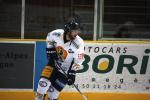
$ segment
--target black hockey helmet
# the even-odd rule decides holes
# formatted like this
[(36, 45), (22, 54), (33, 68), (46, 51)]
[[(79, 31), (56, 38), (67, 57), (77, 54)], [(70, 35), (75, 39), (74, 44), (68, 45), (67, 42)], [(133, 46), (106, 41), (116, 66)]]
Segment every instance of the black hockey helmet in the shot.
[(73, 18), (69, 19), (69, 20), (65, 25), (64, 29), (65, 33), (72, 31), (70, 30), (75, 30), (80, 29), (80, 23), (76, 20), (78, 19)]

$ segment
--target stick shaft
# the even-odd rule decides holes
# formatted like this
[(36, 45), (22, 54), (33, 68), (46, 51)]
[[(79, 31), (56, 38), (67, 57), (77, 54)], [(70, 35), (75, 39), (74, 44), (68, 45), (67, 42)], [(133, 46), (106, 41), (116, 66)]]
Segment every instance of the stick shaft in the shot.
[[(86, 96), (82, 93), (78, 87), (73, 83), (73, 85), (79, 93), (83, 96), (84, 100), (88, 100)], [(55, 61), (56, 66), (60, 69), (61, 69), (65, 76), (68, 78), (67, 74), (66, 73), (62, 68), (63, 67), (59, 66), (60, 65), (56, 62), (58, 61)]]

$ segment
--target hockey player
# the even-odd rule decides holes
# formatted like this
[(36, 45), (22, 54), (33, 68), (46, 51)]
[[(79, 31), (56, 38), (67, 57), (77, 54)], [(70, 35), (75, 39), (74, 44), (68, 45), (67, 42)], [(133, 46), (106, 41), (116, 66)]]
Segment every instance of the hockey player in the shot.
[[(70, 85), (74, 84), (75, 80), (76, 71), (79, 69), (84, 59), (84, 43), (82, 38), (77, 35), (81, 32), (80, 29), (80, 24), (75, 20), (77, 19), (72, 18), (70, 21), (65, 24), (65, 28), (63, 29), (57, 29), (49, 33), (48, 34), (46, 40), (47, 46), (46, 48), (48, 63), (43, 70), (41, 74), (41, 77), (39, 81), (36, 96), (36, 100), (44, 100), (44, 97), (47, 92), (48, 95), (48, 99), (57, 100), (60, 93), (66, 85)], [(67, 75), (67, 77), (64, 75), (63, 70)], [(59, 67), (57, 66), (56, 67), (56, 62), (59, 66)], [(61, 69), (59, 68), (60, 67), (61, 67)]]

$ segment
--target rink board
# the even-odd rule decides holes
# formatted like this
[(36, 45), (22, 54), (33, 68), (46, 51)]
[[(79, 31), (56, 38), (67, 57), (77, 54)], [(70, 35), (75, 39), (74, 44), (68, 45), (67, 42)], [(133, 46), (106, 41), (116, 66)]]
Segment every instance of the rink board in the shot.
[[(86, 52), (86, 58), (91, 57), (89, 62), (88, 63), (88, 69), (82, 68), (77, 75), (77, 80), (75, 84), (78, 85), (82, 92), (86, 93), (85, 94), (88, 98), (88, 100), (122, 100), (149, 100), (150, 96), (150, 67), (150, 62), (149, 58), (150, 54), (149, 52), (150, 46), (150, 41), (97, 41), (99, 42), (87, 41), (89, 42), (85, 42), (87, 47), (85, 48)], [(32, 91), (35, 91), (37, 87), (37, 83), (39, 79), (40, 73), (42, 69), (41, 65), (43, 68), (46, 63), (45, 52), (43, 48), (45, 47), (45, 43), (46, 42), (42, 41), (24, 40), (26, 41), (21, 41), (21, 43), (30, 43), (35, 44), (35, 55), (33, 67), (33, 68), (29, 70), (33, 70), (35, 71), (31, 73), (29, 77), (33, 77), (33, 84), (30, 83), (28, 87), (26, 87), (26, 84), (19, 84), (24, 87), (19, 87), (19, 91), (15, 88), (16, 89), (9, 88), (5, 89), (5, 87), (1, 89), (0, 90), (0, 100), (34, 100), (35, 98), (35, 93)], [(76, 90), (72, 87), (66, 87), (64, 91), (60, 94), (59, 100), (83, 100), (80, 94), (76, 92)], [(124, 59), (125, 57), (129, 58), (129, 61), (124, 60), (124, 61), (129, 64), (127, 66), (132, 64), (135, 58), (134, 67), (131, 68), (133, 69), (124, 68), (120, 69), (118, 63), (124, 63), (120, 61), (120, 59)], [(106, 63), (101, 63), (103, 62), (107, 62), (107, 60), (105, 59), (101, 59), (102, 61), (98, 63), (96, 59), (99, 59), (103, 57), (110, 58), (112, 61), (112, 68), (108, 68)], [(11, 40), (11, 42), (15, 41), (16, 44), (16, 42), (20, 43), (20, 41), (18, 40)], [(21, 54), (26, 54), (27, 58), (31, 58), (30, 57), (27, 53), (23, 53)], [(81, 77), (87, 80), (80, 81), (82, 80), (82, 79), (78, 76), (83, 76)], [(141, 66), (145, 66), (143, 70), (141, 67)], [(17, 60), (19, 60), (20, 61), (24, 59), (23, 58)], [(1, 53), (1, 58), (4, 57)], [(93, 67), (96, 66), (93, 64), (96, 64), (97, 68)], [(92, 77), (91, 78), (91, 73), (94, 76)], [(130, 55), (128, 56), (123, 56), (125, 55)], [(104, 55), (105, 56), (100, 56), (100, 55)], [(10, 59), (10, 61), (12, 60), (14, 59)], [(29, 61), (33, 61), (31, 60), (29, 59)], [(88, 77), (89, 73), (90, 77)], [(29, 91), (27, 90), (25, 89), (29, 89)], [(14, 65), (18, 63), (13, 63), (15, 64)], [(10, 42), (9, 39), (8, 42)], [(128, 47), (127, 49), (125, 48)], [(1, 69), (3, 68), (2, 66)], [(2, 80), (0, 83), (1, 84)]]
[[(75, 85), (76, 85), (84, 92), (111, 92), (118, 93), (122, 92), (127, 93), (150, 93), (150, 56), (150, 42), (148, 41), (101, 41), (95, 42), (89, 41), (91, 42), (85, 42), (85, 59), (82, 65), (80, 70), (78, 70)], [(37, 86), (40, 75), (41, 72), (46, 63), (46, 57), (45, 46), (45, 42), (36, 42), (35, 72), (34, 87), (34, 91), (36, 91)], [(63, 92), (76, 92), (76, 89), (72, 86), (66, 86)]]
[[(149, 100), (150, 96), (150, 94), (136, 94), (120, 93), (88, 93), (84, 94), (88, 97), (88, 100)], [(31, 92), (0, 92), (0, 100), (35, 100), (35, 93)], [(66, 92), (62, 92), (60, 95), (59, 99), (57, 100), (84, 100), (79, 93), (69, 92), (70, 93)]]

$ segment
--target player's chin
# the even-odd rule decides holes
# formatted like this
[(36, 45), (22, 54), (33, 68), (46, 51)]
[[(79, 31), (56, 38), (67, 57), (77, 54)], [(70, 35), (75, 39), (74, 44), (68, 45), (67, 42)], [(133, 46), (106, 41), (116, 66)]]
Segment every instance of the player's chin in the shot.
[(77, 35), (74, 35), (69, 37), (71, 38), (69, 39), (74, 40), (75, 39)]

